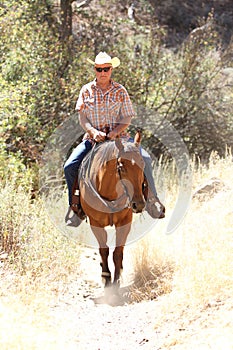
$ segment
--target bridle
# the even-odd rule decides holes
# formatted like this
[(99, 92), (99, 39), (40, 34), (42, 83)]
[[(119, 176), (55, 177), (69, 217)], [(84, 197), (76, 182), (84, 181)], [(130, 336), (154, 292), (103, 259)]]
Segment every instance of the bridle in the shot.
[(122, 172), (124, 168), (124, 166), (120, 160), (121, 159), (121, 155), (120, 157), (118, 153), (117, 160), (117, 172), (119, 176), (121, 184), (122, 184), (124, 191), (125, 194), (129, 202), (128, 205), (128, 207), (130, 207), (131, 199), (131, 197), (128, 190), (127, 185), (126, 187), (124, 180), (123, 182)]

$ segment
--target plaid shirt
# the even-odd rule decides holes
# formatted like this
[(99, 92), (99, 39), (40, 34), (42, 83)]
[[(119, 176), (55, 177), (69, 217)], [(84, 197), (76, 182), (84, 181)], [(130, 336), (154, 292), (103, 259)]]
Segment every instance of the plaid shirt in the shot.
[(87, 84), (82, 87), (76, 106), (76, 110), (85, 113), (86, 117), (93, 127), (99, 130), (103, 130), (107, 126), (111, 132), (114, 128), (121, 123), (126, 124), (125, 118), (127, 118), (127, 124), (130, 117), (130, 119), (135, 115), (131, 101), (127, 91), (122, 85), (118, 83), (111, 80), (111, 85), (109, 89), (104, 93), (98, 88), (96, 84), (96, 80), (95, 80)]

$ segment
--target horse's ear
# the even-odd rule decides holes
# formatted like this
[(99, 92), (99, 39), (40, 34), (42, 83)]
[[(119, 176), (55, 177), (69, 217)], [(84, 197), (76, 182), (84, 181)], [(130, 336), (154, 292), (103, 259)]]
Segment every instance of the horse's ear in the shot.
[(140, 129), (138, 129), (135, 135), (134, 140), (134, 144), (137, 146), (139, 146), (141, 142), (142, 137), (142, 133)]
[(115, 143), (120, 152), (124, 150), (124, 145), (123, 147), (122, 140), (121, 141), (120, 137), (117, 137), (115, 141)]

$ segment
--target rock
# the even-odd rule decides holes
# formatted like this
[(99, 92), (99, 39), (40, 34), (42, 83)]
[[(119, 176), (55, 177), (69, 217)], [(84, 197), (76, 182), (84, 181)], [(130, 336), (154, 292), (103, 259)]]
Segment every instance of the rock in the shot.
[(193, 199), (197, 199), (201, 201), (203, 200), (207, 200), (213, 198), (215, 194), (216, 194), (227, 188), (227, 187), (224, 182), (220, 179), (213, 177), (207, 182), (199, 187), (195, 192), (193, 196)]

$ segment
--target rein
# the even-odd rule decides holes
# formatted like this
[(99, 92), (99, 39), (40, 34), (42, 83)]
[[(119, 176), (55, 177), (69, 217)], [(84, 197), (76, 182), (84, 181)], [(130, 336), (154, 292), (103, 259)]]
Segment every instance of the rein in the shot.
[(126, 186), (123, 180), (122, 175), (123, 164), (119, 161), (120, 157), (120, 151), (117, 157), (117, 170), (120, 180), (121, 183), (124, 189), (124, 193), (125, 193), (127, 198), (129, 199), (129, 204), (130, 202), (130, 195)]

